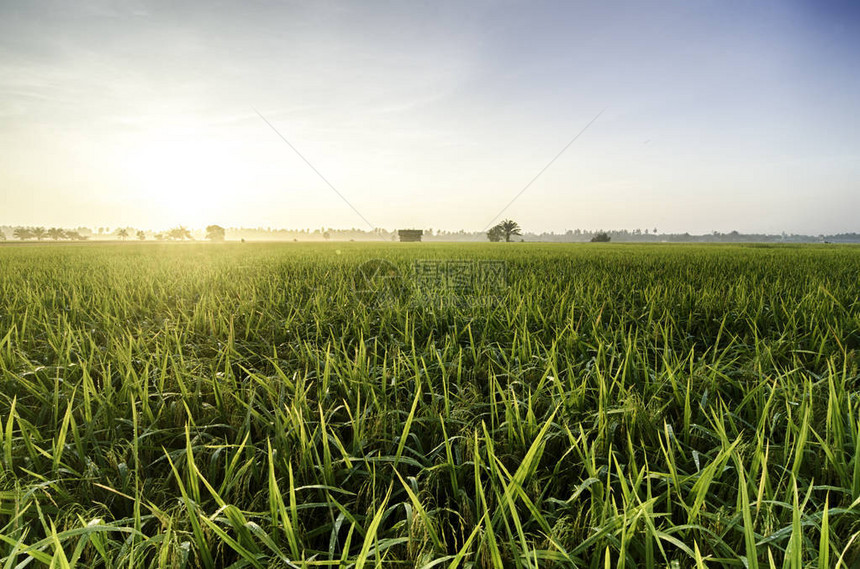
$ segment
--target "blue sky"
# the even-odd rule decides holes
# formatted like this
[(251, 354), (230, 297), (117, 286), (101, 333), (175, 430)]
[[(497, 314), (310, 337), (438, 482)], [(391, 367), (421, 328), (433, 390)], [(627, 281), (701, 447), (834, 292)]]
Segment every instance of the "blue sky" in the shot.
[(676, 232), (743, 231), (823, 233), (860, 230), (860, 7), (850, 2), (735, 1), (635, 2), (184, 2), (7, 2), (0, 3), (0, 224), (166, 227), (180, 223), (288, 227), (362, 227), (364, 223), (257, 117), (256, 108), (374, 225), (480, 230), (586, 124), (605, 108), (599, 119), (504, 213), (532, 231), (572, 228), (654, 228)]

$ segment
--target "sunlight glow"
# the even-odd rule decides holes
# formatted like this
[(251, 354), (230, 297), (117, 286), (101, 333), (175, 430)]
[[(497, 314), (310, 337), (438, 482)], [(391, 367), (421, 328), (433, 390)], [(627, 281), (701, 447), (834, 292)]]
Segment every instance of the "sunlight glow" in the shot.
[(137, 138), (137, 143), (129, 149), (127, 156), (127, 169), (138, 191), (145, 196), (150, 209), (159, 212), (164, 218), (165, 225), (202, 225), (213, 223), (230, 212), (230, 205), (237, 200), (241, 190), (242, 180), (247, 178), (247, 167), (241, 160), (235, 148), (231, 148), (229, 143), (212, 139), (199, 131), (175, 132), (168, 128), (154, 130)]

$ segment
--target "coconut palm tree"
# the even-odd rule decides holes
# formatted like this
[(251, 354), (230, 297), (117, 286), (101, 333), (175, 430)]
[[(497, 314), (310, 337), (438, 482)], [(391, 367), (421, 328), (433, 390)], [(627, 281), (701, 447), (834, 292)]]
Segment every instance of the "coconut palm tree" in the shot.
[(57, 240), (66, 238), (66, 234), (64, 230), (59, 228), (54, 227), (47, 231), (47, 236), (54, 240)]
[(18, 239), (23, 241), (24, 240), (33, 239), (33, 233), (30, 228), (24, 227), (16, 227), (13, 232), (13, 236)]
[(129, 234), (127, 230), (123, 228), (116, 231), (116, 234), (120, 239), (124, 241), (128, 236)]
[(41, 241), (47, 234), (47, 233), (44, 227), (35, 227), (31, 229), (32, 237), (34, 237)]
[(507, 243), (511, 241), (511, 236), (518, 236), (522, 235), (520, 226), (512, 220), (506, 219), (501, 222), (496, 226), (499, 230)]

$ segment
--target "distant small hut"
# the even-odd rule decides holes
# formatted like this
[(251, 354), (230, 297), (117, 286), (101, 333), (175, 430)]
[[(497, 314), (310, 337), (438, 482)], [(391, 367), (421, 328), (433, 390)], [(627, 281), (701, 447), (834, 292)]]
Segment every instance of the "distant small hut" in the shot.
[(402, 229), (398, 230), (399, 240), (401, 242), (420, 242), (423, 234), (423, 230), (417, 229)]

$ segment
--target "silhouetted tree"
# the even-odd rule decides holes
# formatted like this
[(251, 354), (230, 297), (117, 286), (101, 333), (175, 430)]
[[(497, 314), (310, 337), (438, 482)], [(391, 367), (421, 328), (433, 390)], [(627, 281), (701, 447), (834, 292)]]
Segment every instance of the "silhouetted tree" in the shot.
[(210, 225), (206, 227), (206, 239), (214, 242), (217, 241), (225, 241), (225, 229), (218, 225)]
[(7, 239), (5, 233), (1, 231), (0, 232), (0, 241), (4, 241)]
[(124, 228), (116, 230), (116, 234), (120, 239), (124, 241), (129, 235), (127, 230)]
[(593, 242), (608, 242), (612, 239), (611, 238), (606, 232), (599, 232), (594, 236), (592, 237), (590, 241)]
[(82, 235), (77, 231), (66, 231), (65, 234), (66, 238), (70, 239), (71, 240), (83, 240), (87, 239), (87, 237)]
[(31, 229), (26, 227), (16, 227), (13, 232), (14, 237), (20, 240), (28, 240), (33, 238), (33, 233)]
[(500, 228), (506, 242), (511, 242), (511, 236), (521, 236), (521, 228), (517, 223), (510, 219), (506, 219), (496, 226)]
[(47, 236), (54, 240), (57, 240), (66, 238), (65, 231), (59, 228), (54, 227), (47, 231)]
[(31, 229), (32, 236), (36, 238), (41, 241), (47, 234), (47, 233), (44, 227), (35, 227)]
[(490, 242), (500, 242), (504, 237), (503, 231), (498, 224), (490, 229), (487, 233), (487, 236)]
[(136, 234), (138, 240), (142, 241), (146, 239), (146, 236), (144, 231), (143, 230), (139, 230)]

